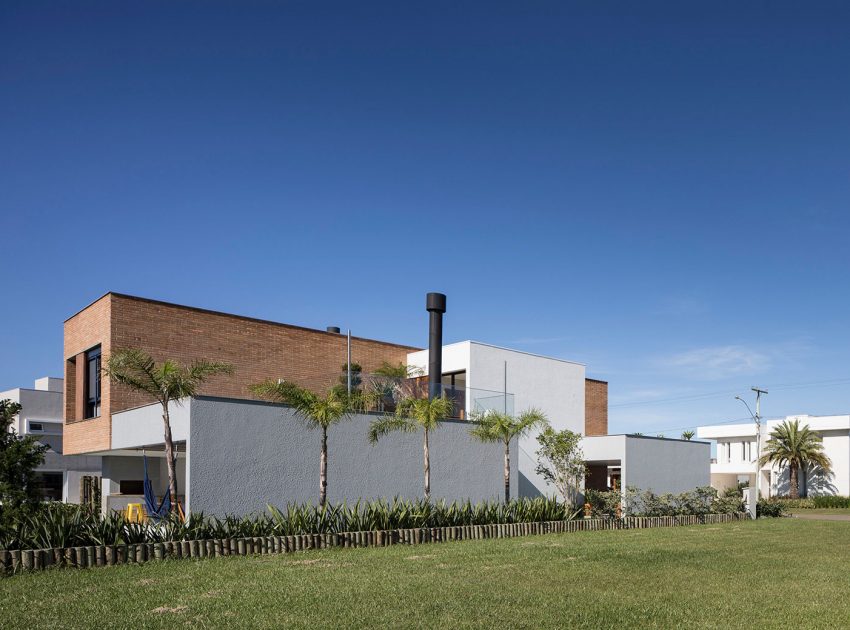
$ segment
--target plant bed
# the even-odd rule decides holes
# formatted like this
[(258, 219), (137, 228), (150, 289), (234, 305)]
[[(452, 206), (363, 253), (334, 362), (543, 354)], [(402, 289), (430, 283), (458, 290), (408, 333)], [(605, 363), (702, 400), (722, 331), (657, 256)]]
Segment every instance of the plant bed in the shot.
[(555, 533), (670, 527), (689, 525), (725, 523), (748, 519), (746, 515), (739, 513), (727, 514), (690, 515), (657, 517), (627, 517), (620, 519), (585, 519), (505, 524), (471, 525), (288, 535), (175, 541), (45, 549), (0, 550), (0, 563), (5, 574), (46, 569), (52, 567), (83, 568), (124, 564), (137, 564), (171, 558), (201, 558), (237, 555), (279, 554), (338, 547), (344, 548), (425, 544), (477, 539), (507, 538)]

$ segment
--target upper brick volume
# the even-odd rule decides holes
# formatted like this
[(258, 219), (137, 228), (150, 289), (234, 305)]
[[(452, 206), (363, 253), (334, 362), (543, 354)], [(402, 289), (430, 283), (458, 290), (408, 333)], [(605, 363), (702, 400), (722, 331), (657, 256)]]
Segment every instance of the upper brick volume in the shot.
[[(100, 417), (84, 420), (85, 353), (100, 344), (104, 359), (114, 348), (141, 348), (158, 361), (173, 359), (182, 362), (203, 359), (226, 362), (235, 366), (235, 374), (212, 377), (201, 389), (202, 394), (245, 399), (254, 398), (248, 386), (270, 378), (282, 378), (315, 390), (325, 389), (336, 382), (347, 359), (347, 343), (344, 335), (113, 293), (108, 293), (66, 321), (64, 327), (65, 387), (65, 453), (70, 454), (108, 450), (111, 442), (111, 413), (150, 403), (150, 399), (124, 386), (113, 384), (102, 378)], [(360, 363), (365, 373), (373, 371), (386, 361), (393, 364), (406, 363), (407, 353), (419, 348), (354, 337), (352, 341), (352, 363)]]

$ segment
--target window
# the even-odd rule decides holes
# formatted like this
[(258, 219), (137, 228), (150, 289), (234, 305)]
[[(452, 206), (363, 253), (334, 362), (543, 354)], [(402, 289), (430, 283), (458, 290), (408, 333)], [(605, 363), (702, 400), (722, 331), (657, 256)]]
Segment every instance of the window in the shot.
[(123, 495), (139, 495), (144, 494), (144, 484), (143, 480), (119, 480), (119, 492)]
[(63, 495), (63, 472), (38, 472), (35, 478), (42, 496), (43, 500), (62, 501)]
[(101, 347), (97, 346), (86, 353), (85, 390), (86, 401), (85, 408), (85, 418), (92, 418), (100, 416), (101, 410)]
[(43, 432), (44, 428), (42, 423), (36, 422), (30, 422), (29, 425), (29, 430), (32, 432)]

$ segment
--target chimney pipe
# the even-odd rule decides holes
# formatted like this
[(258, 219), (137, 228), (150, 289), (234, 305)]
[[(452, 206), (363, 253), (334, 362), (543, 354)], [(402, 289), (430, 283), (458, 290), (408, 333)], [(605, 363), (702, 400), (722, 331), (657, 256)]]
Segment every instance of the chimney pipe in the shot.
[(446, 311), (446, 297), (443, 293), (427, 293), (426, 308), (429, 313), (429, 400), (441, 396), (442, 362), (442, 321), (443, 315)]
[(338, 327), (334, 326), (328, 326), (325, 330), (329, 333), (340, 334), (342, 330)]

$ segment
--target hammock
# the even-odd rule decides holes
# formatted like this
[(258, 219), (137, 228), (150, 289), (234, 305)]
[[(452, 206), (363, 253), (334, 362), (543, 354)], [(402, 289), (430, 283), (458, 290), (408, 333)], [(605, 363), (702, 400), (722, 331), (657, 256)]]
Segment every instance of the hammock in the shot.
[(148, 517), (157, 520), (167, 517), (171, 510), (171, 505), (170, 488), (167, 488), (161, 502), (157, 505), (156, 497), (153, 491), (152, 484), (148, 474), (148, 465), (146, 455), (143, 451), (144, 469), (144, 493), (145, 507)]

